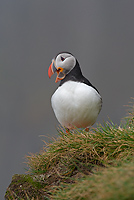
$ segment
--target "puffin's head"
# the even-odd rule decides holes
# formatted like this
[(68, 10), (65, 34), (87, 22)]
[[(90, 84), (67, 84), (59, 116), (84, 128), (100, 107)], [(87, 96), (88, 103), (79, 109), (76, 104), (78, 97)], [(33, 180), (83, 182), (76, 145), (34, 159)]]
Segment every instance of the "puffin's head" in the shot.
[(56, 71), (57, 73), (57, 75), (55, 83), (56, 82), (57, 82), (65, 78), (66, 74), (67, 74), (74, 68), (76, 64), (76, 60), (74, 56), (70, 53), (66, 52), (61, 52), (63, 53), (59, 53), (56, 57), (52, 59), (52, 62), (50, 66), (49, 65), (48, 73), (49, 79)]

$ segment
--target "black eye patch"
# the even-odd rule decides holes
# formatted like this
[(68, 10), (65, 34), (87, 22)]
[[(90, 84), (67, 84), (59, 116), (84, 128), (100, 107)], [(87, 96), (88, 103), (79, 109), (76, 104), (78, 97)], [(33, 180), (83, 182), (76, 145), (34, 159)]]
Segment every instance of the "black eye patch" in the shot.
[(61, 56), (61, 61), (64, 61), (65, 59), (65, 58)]

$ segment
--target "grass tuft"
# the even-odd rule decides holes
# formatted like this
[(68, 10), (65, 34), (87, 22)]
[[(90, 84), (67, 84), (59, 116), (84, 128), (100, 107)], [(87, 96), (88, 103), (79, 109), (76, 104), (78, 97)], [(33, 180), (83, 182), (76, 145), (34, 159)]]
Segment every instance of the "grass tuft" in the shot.
[[(16, 179), (13, 178), (11, 185), (6, 191), (15, 197), (14, 190), (21, 200), (25, 195), (25, 199), (38, 199), (57, 199), (61, 200), (66, 199), (78, 199), (82, 200), (87, 199), (100, 200), (102, 199), (107, 200), (121, 199), (119, 200), (131, 199), (134, 194), (133, 182), (134, 170), (133, 166), (134, 162), (133, 155), (134, 157), (134, 104), (132, 104), (127, 116), (119, 126), (115, 124), (110, 120), (102, 125), (98, 123), (97, 128), (91, 128), (88, 132), (83, 129), (76, 129), (66, 133), (66, 130), (61, 127), (58, 128), (59, 136), (57, 139), (53, 139), (52, 143), (47, 143), (44, 141), (44, 146), (40, 153), (27, 155), (27, 161), (29, 168), (29, 175), (21, 175)], [(23, 191), (19, 188), (21, 183)], [(32, 191), (34, 191), (34, 195), (32, 195)]]
[[(76, 170), (85, 174), (91, 172), (94, 166), (106, 166), (112, 163), (115, 159), (118, 160), (122, 159), (126, 156), (131, 155), (134, 149), (134, 129), (132, 125), (132, 120), (129, 119), (130, 123), (124, 126), (123, 128), (112, 123), (104, 123), (103, 127), (100, 123), (97, 128), (93, 128), (88, 132), (81, 130), (77, 129), (66, 134), (61, 128), (59, 132), (60, 137), (52, 143), (46, 144), (47, 146), (43, 148), (40, 154), (35, 154), (28, 156), (28, 163), (30, 167), (30, 171), (35, 174), (40, 174), (52, 171), (59, 176), (63, 177), (66, 176), (71, 176)], [(131, 127), (130, 125), (131, 122)]]
[(53, 199), (60, 200), (69, 200), (67, 199), (74, 200), (124, 200), (132, 200), (134, 196), (134, 159), (132, 163), (123, 164), (119, 167), (114, 167), (108, 168), (92, 176), (87, 176), (85, 179), (77, 181), (75, 184), (70, 185), (69, 184), (67, 188), (63, 188), (62, 190), (58, 190), (53, 198)]

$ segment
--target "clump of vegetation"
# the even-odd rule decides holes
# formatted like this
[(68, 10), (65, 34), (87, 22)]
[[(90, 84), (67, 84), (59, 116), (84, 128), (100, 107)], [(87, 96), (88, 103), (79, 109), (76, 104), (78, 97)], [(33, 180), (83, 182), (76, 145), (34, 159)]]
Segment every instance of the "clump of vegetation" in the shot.
[(75, 184), (69, 185), (65, 188), (66, 187), (63, 187), (55, 194), (54, 199), (61, 200), (112, 200), (132, 200), (134, 196), (134, 159), (133, 162), (129, 163), (121, 164), (121, 166), (119, 167), (110, 167), (100, 172), (97, 172), (95, 175), (91, 176), (86, 176), (86, 178), (82, 180), (76, 182)]
[[(104, 125), (99, 124), (96, 128), (92, 128), (88, 131), (76, 129), (67, 133), (61, 127), (59, 130), (59, 137), (51, 143), (47, 144), (39, 154), (32, 154), (27, 156), (29, 168), (30, 178), (25, 182), (29, 183), (29, 187), (34, 190), (34, 195), (38, 191), (38, 195), (31, 196), (29, 193), (30, 189), (26, 188), (25, 192), (27, 196), (23, 194), (23, 198), (19, 192), (20, 198), (26, 199), (30, 196), (30, 199), (34, 198), (45, 199), (110, 199), (115, 199), (114, 196), (120, 197), (118, 199), (124, 200), (122, 197), (127, 188), (129, 197), (133, 196), (132, 187), (132, 177), (134, 168), (132, 167), (134, 162), (133, 158), (134, 152), (134, 105), (132, 105), (129, 114), (125, 119), (122, 125), (118, 126), (110, 122), (104, 123)], [(19, 184), (16, 180), (16, 189), (20, 183)], [(121, 191), (120, 187), (125, 189)], [(130, 198), (123, 198), (126, 199), (132, 199)], [(9, 199), (7, 194), (7, 199)], [(110, 196), (110, 194), (114, 195)], [(11, 195), (15, 198), (15, 196)]]

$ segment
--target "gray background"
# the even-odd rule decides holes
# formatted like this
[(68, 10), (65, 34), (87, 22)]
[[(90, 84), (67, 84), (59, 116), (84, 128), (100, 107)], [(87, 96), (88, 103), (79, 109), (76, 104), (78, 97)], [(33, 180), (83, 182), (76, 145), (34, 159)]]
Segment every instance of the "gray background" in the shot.
[[(42, 139), (49, 141), (52, 136), (57, 137), (58, 135), (56, 129), (58, 123), (56, 120), (50, 105), (50, 98), (59, 83), (55, 84), (55, 77), (49, 80), (47, 73), (51, 60), (59, 51), (69, 51), (74, 54), (79, 61), (81, 65), (83, 73), (97, 88), (100, 92), (103, 98), (103, 108), (98, 118), (97, 122), (103, 122), (103, 120), (108, 120), (108, 115), (114, 123), (119, 124), (121, 118), (125, 116), (126, 110), (124, 106), (130, 101), (130, 97), (134, 96), (134, 7), (134, 1), (125, 0), (67, 0), (52, 0), (1, 0), (0, 3), (0, 199), (3, 199), (4, 193), (11, 180), (12, 175), (16, 173), (25, 173), (24, 157), (30, 152), (34, 153), (39, 152), (43, 144)], [(40, 135), (45, 135), (45, 137), (40, 137)]]

